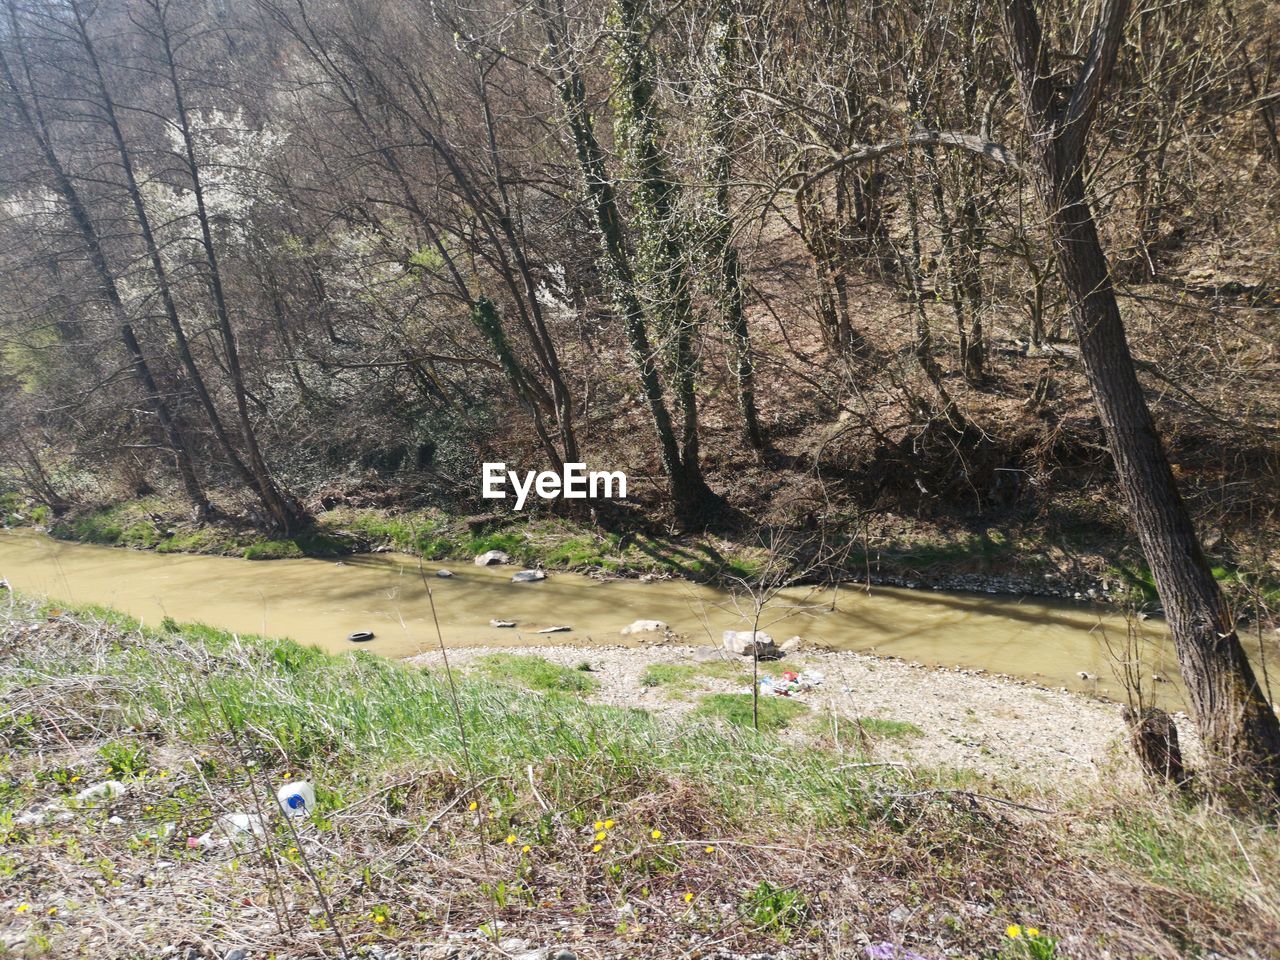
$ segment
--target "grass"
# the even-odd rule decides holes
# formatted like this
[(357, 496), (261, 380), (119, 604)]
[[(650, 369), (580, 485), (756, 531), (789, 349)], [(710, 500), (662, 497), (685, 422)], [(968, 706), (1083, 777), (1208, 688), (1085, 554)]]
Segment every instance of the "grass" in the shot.
[[(336, 954), (335, 925), (353, 953), (373, 947), (398, 950), (448, 936), (475, 946), (495, 927), (539, 945), (565, 943), (581, 955), (657, 957), (676, 943), (698, 950), (826, 955), (831, 931), (856, 930), (876, 939), (923, 944), (926, 955), (997, 956), (1006, 950), (1005, 925), (1018, 922), (1069, 943), (1069, 956), (1266, 955), (1280, 927), (1280, 849), (1275, 828), (1144, 792), (1117, 794), (1097, 784), (1051, 816), (975, 801), (973, 795), (1022, 796), (1019, 786), (960, 774), (849, 764), (849, 756), (741, 728), (751, 715), (749, 696), (707, 696), (695, 717), (681, 721), (590, 702), (591, 675), (518, 653), (491, 657), (453, 687), (444, 676), (356, 651), (332, 655), (285, 640), (242, 636), (170, 621), (153, 630), (105, 609), (82, 608), (59, 613), (18, 596), (0, 647), (0, 869), (8, 901), (31, 909), (5, 918), (22, 955), (109, 955), (103, 931), (129, 929), (136, 955), (158, 955), (173, 927), (223, 953), (236, 942), (285, 956), (306, 936), (311, 952)], [(265, 847), (221, 852), (187, 845), (228, 809), (250, 810), (278, 784), (302, 776), (317, 785), (319, 814), (299, 825), (271, 818)], [(127, 783), (126, 796), (35, 828), (16, 820), (108, 775)], [(776, 696), (760, 701), (769, 720), (802, 716), (803, 705)], [(879, 737), (911, 737), (911, 725), (876, 717), (862, 722)], [(157, 857), (169, 864), (162, 884), (149, 883)]]
[[(652, 688), (663, 688), (672, 694), (685, 693), (702, 686), (704, 680), (719, 679), (749, 684), (751, 677), (750, 660), (744, 661), (723, 659), (691, 664), (663, 663), (648, 664), (640, 675), (640, 685)], [(758, 666), (761, 675), (777, 676), (788, 670), (800, 670), (803, 664), (792, 659), (779, 661), (761, 661)]]
[(496, 682), (513, 684), (544, 693), (588, 694), (595, 689), (596, 683), (587, 671), (554, 664), (539, 656), (507, 653), (495, 653), (478, 658), (473, 662), (475, 671), (481, 676)]
[[(730, 694), (718, 693), (704, 696), (695, 712), (697, 716), (717, 719), (736, 727), (752, 729), (755, 716), (752, 694)], [(774, 696), (760, 696), (758, 704), (759, 729), (763, 732), (774, 733), (786, 728), (794, 719), (807, 713), (809, 707), (789, 698)]]

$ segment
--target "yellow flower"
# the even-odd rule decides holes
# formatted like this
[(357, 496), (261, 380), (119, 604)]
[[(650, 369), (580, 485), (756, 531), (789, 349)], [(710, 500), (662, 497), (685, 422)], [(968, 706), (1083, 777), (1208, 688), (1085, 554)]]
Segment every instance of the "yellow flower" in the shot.
[(716, 847), (709, 845), (704, 848), (704, 852), (708, 854), (714, 854)]
[(592, 848), (592, 853), (597, 853), (602, 850), (602, 846), (600, 843), (596, 843)]
[(658, 829), (651, 830), (651, 835), (652, 839), (656, 840), (660, 840), (662, 837), (662, 831)]
[(695, 895), (691, 892), (686, 892), (684, 895), (684, 900), (687, 904), (692, 901)]
[(505, 842), (509, 845), (513, 845), (516, 843), (517, 839), (515, 835), (511, 834), (506, 837)]
[(614, 828), (615, 823), (612, 819), (606, 819), (603, 825), (606, 830)]
[(522, 846), (521, 853), (527, 854), (531, 852), (531, 846), (527, 844)]
[(375, 924), (382, 924), (386, 922), (386, 917), (380, 914), (373, 917)]
[(1030, 937), (1037, 937), (1041, 934), (1038, 928), (1032, 927), (1027, 927), (1025, 933)]
[(478, 802), (473, 801), (468, 805), (468, 810), (473, 812), (478, 809)]
[(604, 821), (598, 820), (593, 824), (593, 829), (597, 831), (604, 829)]
[(16, 907), (16, 913), (21, 914), (27, 912), (30, 908), (30, 904), (24, 903)]
[(1020, 938), (1022, 934), (1022, 929), (1020, 925), (1013, 924), (1006, 927), (1006, 933), (1009, 938), (1014, 939)]
[(606, 831), (600, 830), (595, 836), (596, 841), (603, 841), (606, 839), (607, 835)]
[(70, 782), (75, 783), (73, 782), (78, 782), (81, 778), (77, 775), (70, 777)]
[(47, 912), (49, 916), (54, 916), (58, 912), (56, 907), (50, 907)]

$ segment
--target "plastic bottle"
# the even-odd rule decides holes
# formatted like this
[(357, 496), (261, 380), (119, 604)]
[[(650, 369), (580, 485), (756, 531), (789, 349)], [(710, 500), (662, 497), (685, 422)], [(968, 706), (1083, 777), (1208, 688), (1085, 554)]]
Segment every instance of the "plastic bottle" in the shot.
[(316, 810), (316, 795), (313, 787), (308, 781), (295, 781), (281, 786), (277, 792), (277, 800), (282, 810), (286, 816), (295, 817), (307, 816)]

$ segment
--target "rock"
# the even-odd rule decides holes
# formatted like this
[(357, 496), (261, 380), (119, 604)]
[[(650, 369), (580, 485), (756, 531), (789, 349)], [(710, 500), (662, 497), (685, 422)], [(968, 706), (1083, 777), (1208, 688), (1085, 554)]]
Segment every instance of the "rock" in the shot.
[(636, 620), (628, 626), (621, 629), (620, 633), (625, 636), (630, 635), (653, 632), (658, 633), (664, 633), (669, 629), (665, 622), (657, 620)]
[(1082, 680), (1089, 681), (1096, 680), (1097, 676), (1089, 673), (1086, 671), (1078, 671), (1077, 676)]
[(555, 625), (535, 631), (538, 634), (551, 634), (561, 632), (568, 632), (572, 630), (572, 626), (560, 625)]
[(474, 562), (476, 566), (483, 566), (507, 564), (511, 562), (509, 555), (502, 551), (496, 550), (491, 550), (475, 557)]
[(236, 948), (224, 954), (222, 960), (248, 960), (248, 952), (242, 948)]
[(490, 626), (494, 628), (514, 628), (516, 625), (516, 621), (501, 619), (490, 619)]
[(799, 651), (803, 645), (803, 639), (799, 636), (793, 636), (785, 641), (779, 646), (779, 650), (784, 654), (790, 654)]
[(538, 570), (522, 570), (513, 575), (511, 579), (512, 583), (535, 582), (545, 580), (546, 576), (545, 572)]
[(188, 843), (193, 846), (203, 847), (224, 846), (234, 843), (240, 843), (255, 837), (262, 837), (266, 835), (266, 827), (263, 817), (257, 814), (234, 813), (221, 816), (209, 831)]
[(562, 949), (555, 952), (551, 955), (551, 960), (578, 960), (576, 955), (572, 950)]
[(82, 803), (91, 803), (103, 800), (110, 800), (124, 795), (128, 789), (122, 782), (110, 780), (89, 786), (75, 795), (75, 801)]
[(692, 651), (691, 657), (695, 662), (704, 663), (716, 662), (723, 658), (723, 650), (710, 645), (700, 645)]
[(770, 635), (762, 631), (723, 631), (723, 644), (725, 649), (740, 656), (766, 658), (776, 658), (782, 655)]
[(437, 570), (435, 575), (439, 578), (452, 578), (454, 575), (450, 570), (442, 568), (442, 569)]

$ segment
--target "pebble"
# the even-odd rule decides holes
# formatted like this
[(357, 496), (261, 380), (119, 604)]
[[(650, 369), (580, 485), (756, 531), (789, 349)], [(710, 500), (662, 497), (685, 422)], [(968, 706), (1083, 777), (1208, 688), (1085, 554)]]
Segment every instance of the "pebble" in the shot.
[(439, 578), (451, 578), (455, 575), (450, 570), (442, 568), (442, 569), (437, 570), (435, 575)]
[(490, 626), (494, 628), (514, 628), (516, 625), (516, 621), (500, 619), (490, 619)]

